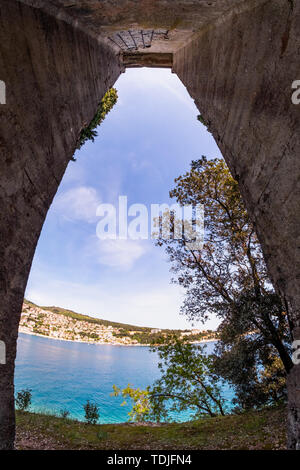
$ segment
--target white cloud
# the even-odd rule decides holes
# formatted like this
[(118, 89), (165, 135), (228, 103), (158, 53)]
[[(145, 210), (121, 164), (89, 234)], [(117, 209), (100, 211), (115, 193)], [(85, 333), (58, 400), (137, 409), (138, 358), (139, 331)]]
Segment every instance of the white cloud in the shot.
[(143, 68), (141, 69), (128, 69), (125, 75), (119, 78), (117, 82), (122, 82), (123, 88), (125, 86), (137, 88), (144, 90), (147, 88), (149, 94), (151, 89), (158, 93), (160, 88), (168, 92), (174, 96), (180, 102), (192, 110), (197, 112), (197, 109), (186, 88), (180, 80), (177, 75), (166, 69), (151, 69)]
[(100, 199), (95, 188), (88, 186), (79, 186), (66, 191), (56, 197), (53, 203), (53, 210), (66, 219), (72, 221), (84, 221), (89, 223), (93, 223), (97, 221), (96, 212), (97, 207), (100, 203)]
[(25, 297), (39, 305), (49, 306), (53, 305), (70, 309), (74, 311), (104, 319), (136, 325), (163, 328), (179, 328), (183, 329), (194, 327), (215, 329), (220, 322), (216, 318), (212, 318), (205, 325), (201, 323), (192, 325), (182, 316), (178, 314), (183, 300), (183, 291), (177, 286), (164, 282), (160, 283), (160, 286), (146, 285), (138, 288), (125, 286), (117, 281), (113, 282), (89, 284), (89, 285), (49, 279), (47, 274), (47, 281), (43, 284), (40, 277), (28, 287)]
[(116, 239), (117, 240), (110, 239), (100, 240), (93, 237), (86, 246), (85, 252), (86, 256), (95, 258), (100, 264), (114, 268), (126, 269), (130, 269), (138, 259), (142, 257), (148, 250), (148, 246), (146, 241), (131, 240), (131, 239), (124, 240)]

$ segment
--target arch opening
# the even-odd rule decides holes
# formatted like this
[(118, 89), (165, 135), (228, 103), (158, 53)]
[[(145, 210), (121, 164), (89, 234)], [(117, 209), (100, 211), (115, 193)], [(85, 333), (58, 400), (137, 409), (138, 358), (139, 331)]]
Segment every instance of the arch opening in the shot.
[[(95, 2), (76, 2), (75, 6), (64, 0), (43, 1), (31, 0), (5, 2), (1, 0), (1, 29), (0, 80), (6, 84), (6, 104), (0, 108), (2, 170), (0, 211), (1, 219), (0, 327), (7, 349), (7, 365), (1, 365), (0, 447), (12, 448), (14, 435), (13, 377), (17, 332), (24, 292), (35, 248), (46, 214), (75, 147), (80, 130), (93, 117), (97, 103), (123, 70), (122, 53), (108, 38), (111, 34), (129, 30), (166, 30), (174, 32), (174, 42), (188, 32), (180, 46), (162, 53), (173, 53), (173, 70), (183, 82), (203, 115), (234, 177), (238, 180), (243, 197), (256, 226), (271, 277), (286, 306), (295, 339), (300, 336), (299, 289), (299, 225), (294, 215), (299, 213), (299, 162), (300, 136), (295, 130), (299, 127), (299, 109), (291, 102), (290, 89), (298, 74), (300, 5), (296, 2), (225, 0), (214, 2), (172, 2), (172, 10), (167, 2), (156, 2), (154, 8), (149, 8), (149, 2), (140, 1), (138, 9), (133, 9), (130, 2), (122, 0), (118, 13), (103, 1), (103, 10), (99, 10)], [(300, 368), (295, 365), (288, 379), (289, 393), (289, 446), (296, 449), (300, 443), (299, 398)], [(164, 44), (172, 44), (172, 40), (163, 39)]]

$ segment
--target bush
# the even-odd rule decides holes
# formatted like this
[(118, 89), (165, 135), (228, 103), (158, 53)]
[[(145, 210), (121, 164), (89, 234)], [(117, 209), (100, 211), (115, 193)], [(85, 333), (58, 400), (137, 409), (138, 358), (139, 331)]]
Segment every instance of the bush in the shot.
[(16, 404), (19, 410), (24, 411), (28, 409), (31, 404), (32, 394), (32, 390), (28, 389), (24, 389), (17, 393), (16, 402)]
[(67, 409), (63, 409), (60, 411), (60, 415), (63, 419), (67, 419), (69, 417), (70, 413)]
[(87, 403), (83, 406), (85, 413), (85, 419), (87, 423), (92, 424), (96, 424), (100, 416), (99, 409), (98, 405), (87, 400)]

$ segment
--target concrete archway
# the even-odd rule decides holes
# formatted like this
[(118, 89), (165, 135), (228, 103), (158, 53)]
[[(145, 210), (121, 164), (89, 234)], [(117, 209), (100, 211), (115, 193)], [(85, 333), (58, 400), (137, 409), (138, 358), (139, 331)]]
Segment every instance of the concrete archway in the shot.
[[(300, 235), (299, 135), (300, 107), (291, 103), (292, 81), (299, 79), (300, 21), (300, 3), (292, 0), (194, 0), (120, 0), (116, 1), (72, 0), (0, 0), (0, 80), (6, 84), (6, 104), (0, 104), (0, 141), (1, 161), (0, 184), (0, 340), (6, 344), (6, 364), (0, 364), (0, 448), (12, 448), (14, 439), (14, 416), (13, 379), (18, 327), (23, 297), (37, 241), (49, 207), (69, 161), (73, 154), (80, 131), (92, 119), (98, 103), (108, 88), (112, 86), (125, 67), (143, 65), (172, 67), (187, 88), (205, 119), (234, 177), (238, 180), (243, 197), (256, 226), (271, 277), (286, 306), (295, 339), (300, 339), (299, 239)], [(300, 448), (300, 366), (294, 366), (288, 379), (289, 395), (289, 447)]]

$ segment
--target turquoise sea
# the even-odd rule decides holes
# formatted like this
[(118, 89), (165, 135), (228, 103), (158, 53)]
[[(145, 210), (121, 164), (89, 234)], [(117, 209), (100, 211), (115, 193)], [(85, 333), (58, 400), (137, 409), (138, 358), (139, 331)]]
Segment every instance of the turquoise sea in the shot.
[[(59, 413), (61, 409), (68, 409), (72, 418), (83, 420), (84, 415), (83, 405), (88, 399), (96, 402), (100, 407), (100, 423), (114, 423), (128, 421), (129, 406), (120, 406), (124, 399), (110, 396), (113, 384), (123, 388), (129, 383), (136, 387), (144, 388), (154, 382), (159, 376), (159, 371), (157, 365), (158, 359), (156, 353), (150, 352), (148, 347), (137, 347), (87, 344), (55, 340), (21, 333), (19, 337), (15, 379), (15, 387), (16, 391), (26, 388), (32, 389), (32, 411), (45, 411), (55, 413)], [(224, 386), (223, 395), (230, 406), (233, 393), (229, 386)], [(177, 421), (189, 420), (189, 413), (178, 413), (172, 416)], [(215, 343), (211, 342), (206, 344), (208, 354), (212, 351)]]

